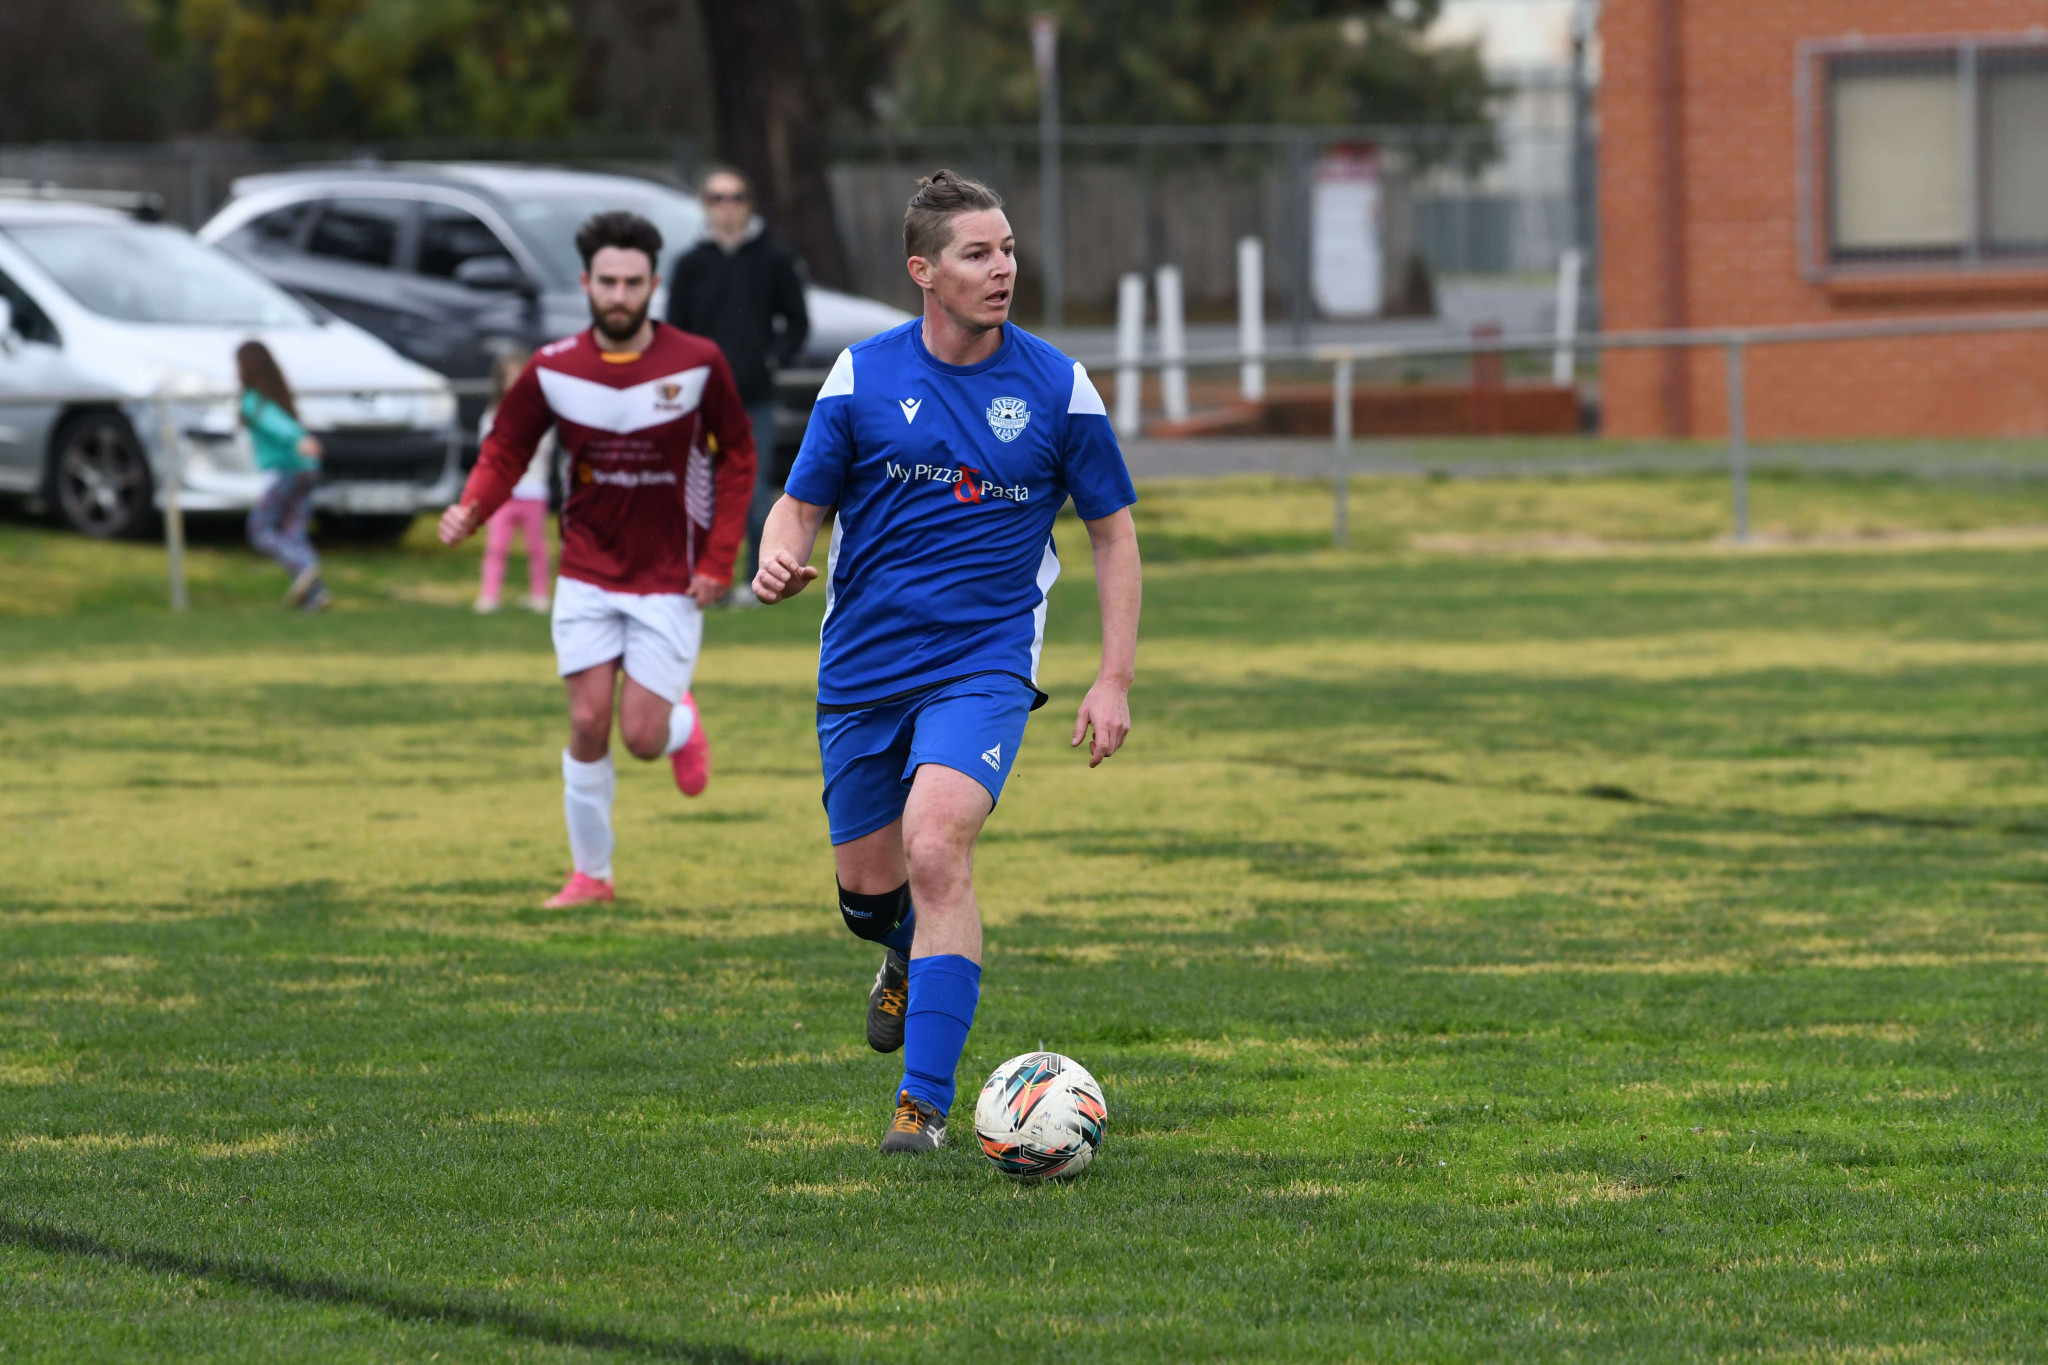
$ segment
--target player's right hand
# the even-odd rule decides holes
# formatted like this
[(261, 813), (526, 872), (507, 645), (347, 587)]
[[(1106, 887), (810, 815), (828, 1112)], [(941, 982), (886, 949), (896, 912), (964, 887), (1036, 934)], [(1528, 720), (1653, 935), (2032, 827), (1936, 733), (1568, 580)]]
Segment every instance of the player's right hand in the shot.
[(475, 532), (480, 520), (475, 505), (458, 501), (447, 508), (441, 517), (438, 528), (439, 539), (444, 545), (453, 546), (459, 543)]
[(754, 591), (758, 599), (764, 603), (772, 604), (794, 596), (819, 576), (816, 567), (801, 563), (785, 550), (777, 550), (764, 558), (753, 583)]

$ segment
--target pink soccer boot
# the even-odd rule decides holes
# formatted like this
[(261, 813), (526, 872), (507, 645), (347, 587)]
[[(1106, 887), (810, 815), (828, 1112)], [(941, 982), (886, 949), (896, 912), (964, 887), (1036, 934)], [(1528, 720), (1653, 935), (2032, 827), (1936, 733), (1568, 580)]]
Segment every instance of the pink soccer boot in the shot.
[(711, 757), (699, 710), (692, 694), (686, 693), (681, 703), (690, 708), (693, 718), (692, 734), (687, 742), (670, 756), (677, 787), (687, 797), (694, 797), (706, 790), (711, 774)]
[(613, 884), (607, 880), (600, 880), (575, 871), (560, 892), (544, 903), (542, 908), (553, 909), (568, 908), (594, 903), (612, 903), (615, 899)]

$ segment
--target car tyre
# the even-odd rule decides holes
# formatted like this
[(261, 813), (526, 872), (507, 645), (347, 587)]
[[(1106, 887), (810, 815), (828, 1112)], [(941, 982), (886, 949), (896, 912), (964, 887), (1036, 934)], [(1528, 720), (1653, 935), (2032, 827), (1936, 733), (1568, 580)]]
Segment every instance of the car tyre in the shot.
[(82, 534), (99, 540), (135, 536), (147, 530), (154, 517), (153, 478), (146, 455), (130, 424), (118, 412), (96, 411), (77, 414), (62, 422), (53, 441), (46, 503), (62, 522)]

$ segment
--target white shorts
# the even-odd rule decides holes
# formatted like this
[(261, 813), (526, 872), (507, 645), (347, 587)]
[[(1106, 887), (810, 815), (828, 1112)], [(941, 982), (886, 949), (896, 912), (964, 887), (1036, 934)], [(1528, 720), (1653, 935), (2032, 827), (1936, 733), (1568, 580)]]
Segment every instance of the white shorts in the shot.
[(622, 658), (626, 675), (648, 690), (670, 701), (679, 701), (689, 689), (702, 641), (702, 611), (691, 596), (680, 594), (633, 594), (613, 592), (566, 576), (557, 580), (551, 623), (559, 674), (564, 677)]

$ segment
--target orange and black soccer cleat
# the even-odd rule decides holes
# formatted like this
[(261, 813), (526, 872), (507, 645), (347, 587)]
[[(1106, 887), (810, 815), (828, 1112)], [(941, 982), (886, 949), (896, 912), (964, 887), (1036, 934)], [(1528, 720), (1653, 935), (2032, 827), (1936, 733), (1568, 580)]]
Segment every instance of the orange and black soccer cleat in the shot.
[(931, 1151), (943, 1147), (946, 1141), (946, 1116), (938, 1110), (913, 1096), (907, 1090), (899, 1093), (895, 1116), (880, 1145), (882, 1153)]

